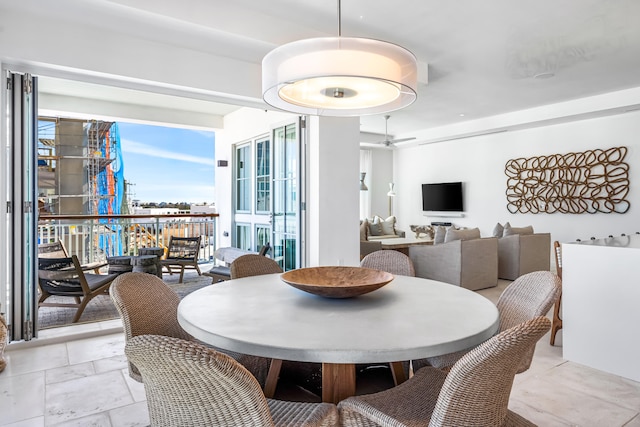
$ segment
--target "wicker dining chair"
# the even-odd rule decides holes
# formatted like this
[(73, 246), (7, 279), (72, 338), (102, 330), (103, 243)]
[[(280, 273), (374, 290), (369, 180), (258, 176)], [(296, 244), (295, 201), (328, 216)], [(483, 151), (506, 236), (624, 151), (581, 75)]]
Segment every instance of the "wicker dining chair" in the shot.
[[(561, 288), (561, 279), (555, 274), (548, 271), (537, 271), (520, 276), (506, 288), (498, 299), (497, 306), (500, 316), (499, 333), (519, 324), (538, 316), (545, 316), (560, 296)], [(445, 355), (412, 361), (414, 373), (423, 366), (430, 366), (447, 370), (463, 355), (469, 350), (466, 350)], [(535, 347), (532, 347), (519, 368), (518, 373), (526, 371), (529, 367), (533, 358)]]
[(397, 275), (402, 275), (415, 277), (415, 269), (412, 260), (407, 255), (395, 250), (379, 250), (366, 255), (361, 261), (360, 266), (363, 267), (381, 270)]
[(338, 413), (335, 405), (326, 403), (285, 402), (265, 398), (258, 384), (250, 373), (234, 360), (224, 354), (196, 343), (175, 338), (153, 335), (141, 335), (128, 340), (125, 349), (126, 356), (140, 369), (143, 377), (148, 409), (152, 426), (307, 426), (338, 426)]
[(237, 258), (231, 263), (230, 270), (231, 279), (235, 279), (253, 276), (277, 273), (282, 273), (283, 271), (279, 264), (271, 258), (257, 254), (247, 254)]
[[(111, 297), (122, 319), (127, 341), (138, 335), (160, 335), (187, 340), (196, 341), (179, 324), (177, 318), (177, 311), (180, 298), (169, 286), (156, 276), (150, 274), (138, 272), (132, 272), (119, 275), (112, 285), (110, 291)], [(221, 350), (235, 359), (251, 372), (263, 387), (270, 364), (269, 359)], [(135, 381), (143, 382), (141, 375), (135, 364), (129, 362), (129, 374)]]
[(362, 426), (476, 426), (536, 426), (524, 418), (508, 409), (508, 404), (514, 378), (523, 360), (539, 340), (550, 328), (550, 320), (542, 315), (504, 331), (481, 344), (463, 356), (451, 369), (449, 373), (432, 367), (423, 368), (407, 381), (391, 389), (374, 394), (351, 397), (338, 404), (342, 425), (347, 427)]

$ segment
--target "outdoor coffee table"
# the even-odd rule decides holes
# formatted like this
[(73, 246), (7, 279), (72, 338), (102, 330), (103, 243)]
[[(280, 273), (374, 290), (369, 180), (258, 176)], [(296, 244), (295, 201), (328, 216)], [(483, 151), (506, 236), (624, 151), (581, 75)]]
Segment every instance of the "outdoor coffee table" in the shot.
[[(272, 396), (275, 389), (280, 364), (282, 360), (323, 363), (322, 400), (326, 402), (336, 402), (355, 394), (355, 363), (389, 363), (441, 355), (473, 347), (493, 336), (498, 329), (499, 320), (497, 309), (493, 303), (479, 294), (450, 284), (419, 278), (399, 276), (382, 288), (368, 294), (349, 299), (331, 299), (312, 295), (292, 287), (281, 281), (279, 273), (231, 280), (206, 287), (187, 295), (179, 304), (178, 319), (185, 331), (201, 341), (224, 349), (274, 359), (265, 387), (265, 395)], [(396, 362), (394, 372), (401, 382), (403, 373)]]

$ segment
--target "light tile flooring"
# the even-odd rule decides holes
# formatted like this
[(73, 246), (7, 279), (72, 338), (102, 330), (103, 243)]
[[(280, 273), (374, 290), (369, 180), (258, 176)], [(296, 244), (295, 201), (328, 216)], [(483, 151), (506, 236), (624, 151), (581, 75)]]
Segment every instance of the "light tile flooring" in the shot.
[[(0, 426), (144, 426), (149, 424), (143, 386), (129, 378), (123, 353), (124, 339), (122, 332), (114, 332), (121, 326), (117, 320), (98, 324), (81, 325), (46, 331), (39, 339), (44, 345), (11, 345), (7, 352), (8, 366), (0, 376)], [(517, 376), (511, 396), (510, 408), (541, 426), (617, 426), (640, 427), (640, 383), (635, 382), (563, 360), (561, 351), (562, 335), (560, 331), (555, 347), (549, 346), (549, 335), (543, 337), (538, 344), (533, 363), (529, 371)], [(479, 292), (495, 302), (508, 282), (501, 281), (499, 287)]]

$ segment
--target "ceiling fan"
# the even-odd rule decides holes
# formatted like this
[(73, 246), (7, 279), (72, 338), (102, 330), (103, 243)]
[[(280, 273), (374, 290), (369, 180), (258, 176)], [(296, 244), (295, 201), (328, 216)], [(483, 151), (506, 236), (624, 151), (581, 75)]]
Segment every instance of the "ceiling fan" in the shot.
[(375, 141), (374, 143), (378, 144), (382, 144), (386, 147), (388, 147), (392, 146), (397, 143), (412, 140), (417, 138), (413, 137), (405, 138), (394, 139), (390, 139), (388, 133), (388, 120), (390, 117), (390, 115), (386, 115), (384, 116), (385, 120), (385, 139), (380, 141)]

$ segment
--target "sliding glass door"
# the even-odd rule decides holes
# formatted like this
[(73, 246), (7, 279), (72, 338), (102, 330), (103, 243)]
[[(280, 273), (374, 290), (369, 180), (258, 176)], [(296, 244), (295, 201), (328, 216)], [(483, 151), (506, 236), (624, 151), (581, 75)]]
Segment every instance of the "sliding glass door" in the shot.
[(29, 340), (34, 337), (37, 329), (37, 309), (36, 296), (37, 265), (36, 214), (37, 203), (36, 190), (37, 79), (28, 74), (20, 74), (7, 72), (4, 98), (6, 102), (6, 118), (3, 124), (2, 177), (2, 226), (0, 230), (2, 274), (2, 311), (6, 312), (11, 340)]
[(274, 249), (274, 257), (285, 271), (299, 268), (301, 264), (300, 227), (301, 223), (300, 208), (300, 170), (301, 160), (300, 127), (299, 122), (278, 127), (272, 130), (273, 140), (273, 170), (272, 223), (272, 245)]

